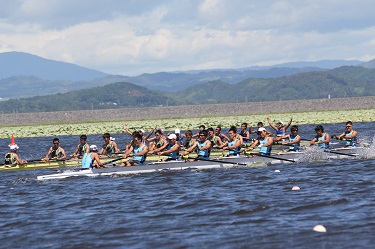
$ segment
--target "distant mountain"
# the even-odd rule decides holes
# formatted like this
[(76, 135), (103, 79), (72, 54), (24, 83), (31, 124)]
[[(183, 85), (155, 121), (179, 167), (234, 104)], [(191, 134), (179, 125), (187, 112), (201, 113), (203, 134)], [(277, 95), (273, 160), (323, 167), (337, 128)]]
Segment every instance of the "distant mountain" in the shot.
[(127, 107), (158, 106), (167, 105), (180, 105), (185, 103), (168, 96), (164, 93), (150, 90), (140, 86), (125, 82), (120, 82), (118, 83), (114, 83), (104, 86), (74, 91), (67, 93), (20, 99), (12, 99), (5, 101), (0, 101), (0, 113), (25, 112), (56, 111), (79, 110), (102, 109), (113, 109)]
[[(345, 66), (325, 71), (301, 73), (275, 78), (250, 78), (234, 84), (218, 80), (207, 82), (202, 82), (177, 92), (167, 92), (151, 90), (140, 86), (125, 82), (114, 83), (108, 85), (59, 94), (22, 99), (13, 99), (0, 102), (0, 113), (21, 112), (58, 111), (97, 109), (109, 109), (127, 107), (170, 105), (205, 104), (247, 102), (272, 101), (276, 100), (309, 99), (330, 98), (350, 97), (375, 96), (375, 70), (358, 66)], [(163, 77), (162, 73), (159, 77)]]
[(3, 79), (15, 76), (32, 76), (46, 80), (62, 80), (81, 81), (85, 81), (108, 76), (107, 74), (94, 70), (68, 63), (51, 60), (27, 53), (19, 52), (5, 52), (0, 54), (0, 79)]
[(375, 68), (375, 59), (361, 64), (358, 66), (361, 66), (367, 68)]
[(180, 72), (171, 73), (163, 72), (151, 74), (144, 74), (132, 77), (125, 77), (126, 81), (146, 87), (153, 90), (159, 90), (171, 92), (179, 91), (203, 82), (218, 81), (223, 81), (229, 83), (234, 84), (249, 78), (273, 78), (307, 72), (318, 71), (323, 71), (326, 69), (306, 67), (307, 68), (272, 68), (260, 70), (221, 70), (203, 71), (195, 74)]

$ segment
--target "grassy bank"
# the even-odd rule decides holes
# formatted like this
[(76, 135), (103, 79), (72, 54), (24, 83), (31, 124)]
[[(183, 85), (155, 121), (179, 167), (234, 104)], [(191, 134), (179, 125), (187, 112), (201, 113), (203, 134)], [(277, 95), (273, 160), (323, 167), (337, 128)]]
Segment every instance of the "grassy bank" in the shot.
[[(14, 125), (10, 126), (4, 125), (0, 127), (1, 138), (10, 138), (12, 133), (17, 137), (59, 136), (62, 135), (101, 134), (105, 132), (114, 133), (119, 133), (123, 132), (123, 127), (124, 121), (108, 121), (104, 122), (96, 121), (94, 122), (70, 123), (65, 123), (42, 125)], [(261, 121), (267, 125), (266, 115), (255, 115), (211, 116), (194, 117), (172, 118), (141, 120), (134, 120), (126, 121), (126, 125), (130, 130), (143, 129), (147, 132), (154, 127), (160, 127), (168, 131), (172, 131), (177, 128), (182, 130), (193, 129), (197, 129), (199, 125), (203, 124), (207, 127), (215, 127), (220, 124), (223, 127), (229, 127), (232, 125), (239, 127), (241, 123), (246, 122), (252, 126), (256, 126), (257, 122)], [(272, 121), (277, 122), (280, 120), (286, 122), (293, 116), (293, 124), (314, 124), (341, 123), (350, 120), (354, 122), (375, 122), (375, 109), (363, 109), (359, 110), (322, 111), (299, 112), (293, 113), (284, 113), (270, 116)]]

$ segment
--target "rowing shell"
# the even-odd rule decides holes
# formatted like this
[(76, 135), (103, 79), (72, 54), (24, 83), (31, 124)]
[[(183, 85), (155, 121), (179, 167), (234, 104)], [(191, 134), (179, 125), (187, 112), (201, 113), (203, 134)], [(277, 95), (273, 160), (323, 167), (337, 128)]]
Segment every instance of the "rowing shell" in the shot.
[[(0, 170), (12, 170), (10, 171), (19, 170), (30, 170), (46, 168), (56, 168), (72, 166), (76, 166), (81, 165), (81, 160), (66, 160), (62, 161), (40, 161), (30, 162), (25, 164), (19, 165), (9, 166), (11, 165), (2, 165), (0, 166)], [(109, 161), (113, 160), (115, 158), (120, 158), (118, 157), (109, 157), (107, 158), (102, 158), (101, 161), (104, 164)]]
[[(187, 161), (152, 162), (141, 166), (119, 167), (114, 167), (95, 169), (88, 169), (76, 171), (67, 171), (62, 173), (38, 176), (36, 180), (41, 180), (62, 179), (70, 177), (88, 176), (90, 177), (114, 175), (125, 175), (146, 173), (155, 172), (175, 170), (179, 170), (194, 169), (198, 170), (222, 168), (245, 167), (256, 167), (267, 166), (275, 164), (279, 164), (296, 162), (304, 160), (305, 153), (301, 152), (286, 152), (276, 156), (262, 157), (251, 157), (247, 156), (227, 157), (212, 159), (206, 159), (203, 161), (195, 161), (191, 162)], [(351, 156), (346, 156), (342, 154), (334, 154), (331, 158), (347, 158)], [(346, 149), (343, 151), (353, 152), (353, 150)], [(343, 150), (334, 150), (338, 152)]]
[[(36, 180), (41, 180), (62, 179), (70, 177), (88, 176), (91, 177), (99, 176), (118, 175), (126, 175), (146, 173), (166, 171), (175, 170), (193, 170), (216, 169), (220, 168), (223, 169), (237, 167), (247, 167), (244, 165), (240, 165), (236, 162), (231, 163), (223, 160), (223, 162), (217, 162), (220, 160), (215, 160), (214, 162), (206, 161), (198, 161), (194, 162), (182, 161), (160, 162), (153, 162), (146, 165), (139, 166), (121, 167), (97, 168), (74, 171), (67, 171), (62, 173), (47, 175), (38, 176)], [(249, 164), (248, 168), (249, 167), (260, 166), (267, 166), (267, 164), (262, 163), (258, 162), (258, 164)]]

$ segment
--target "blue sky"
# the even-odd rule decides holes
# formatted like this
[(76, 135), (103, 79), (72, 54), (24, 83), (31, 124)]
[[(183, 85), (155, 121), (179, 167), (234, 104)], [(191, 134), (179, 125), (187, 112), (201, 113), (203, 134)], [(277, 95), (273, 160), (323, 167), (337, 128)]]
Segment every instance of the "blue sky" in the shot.
[(268, 65), (296, 61), (313, 61), (329, 59), (339, 59), (368, 61), (375, 58), (375, 2), (370, 0), (280, 0), (135, 0), (0, 0), (0, 52), (19, 51), (34, 54), (45, 58), (72, 63), (111, 74), (132, 75), (165, 71), (224, 68), (238, 68), (259, 65)]

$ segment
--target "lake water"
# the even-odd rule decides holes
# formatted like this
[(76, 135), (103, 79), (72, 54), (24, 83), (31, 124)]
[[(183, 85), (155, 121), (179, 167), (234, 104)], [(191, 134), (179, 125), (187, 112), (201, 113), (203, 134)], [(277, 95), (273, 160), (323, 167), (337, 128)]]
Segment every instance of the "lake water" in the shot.
[[(375, 159), (370, 158), (361, 160), (353, 159), (273, 165), (269, 167), (220, 169), (197, 171), (180, 171), (137, 175), (88, 178), (84, 177), (40, 182), (35, 179), (39, 175), (56, 173), (56, 169), (9, 172), (0, 171), (0, 248), (291, 248), (373, 248), (375, 241)], [(23, 159), (33, 159), (43, 157), (52, 143), (52, 137), (22, 139), (15, 137), (20, 148), (19, 153)], [(372, 142), (375, 135), (375, 123), (359, 123), (354, 126), (360, 132), (362, 141)], [(69, 155), (80, 140), (77, 136), (64, 136), (59, 139)], [(300, 129), (302, 136), (310, 139), (314, 134), (314, 125), (302, 125)], [(330, 135), (342, 130), (343, 124), (324, 125)], [(122, 149), (128, 137), (121, 134), (114, 134)], [(87, 142), (101, 145), (101, 136), (91, 135)], [(313, 226), (322, 224), (328, 232), (320, 233), (313, 231)], [(1, 139), (0, 144), (4, 154), (10, 141)], [(292, 186), (300, 186), (300, 191), (292, 191)]]

